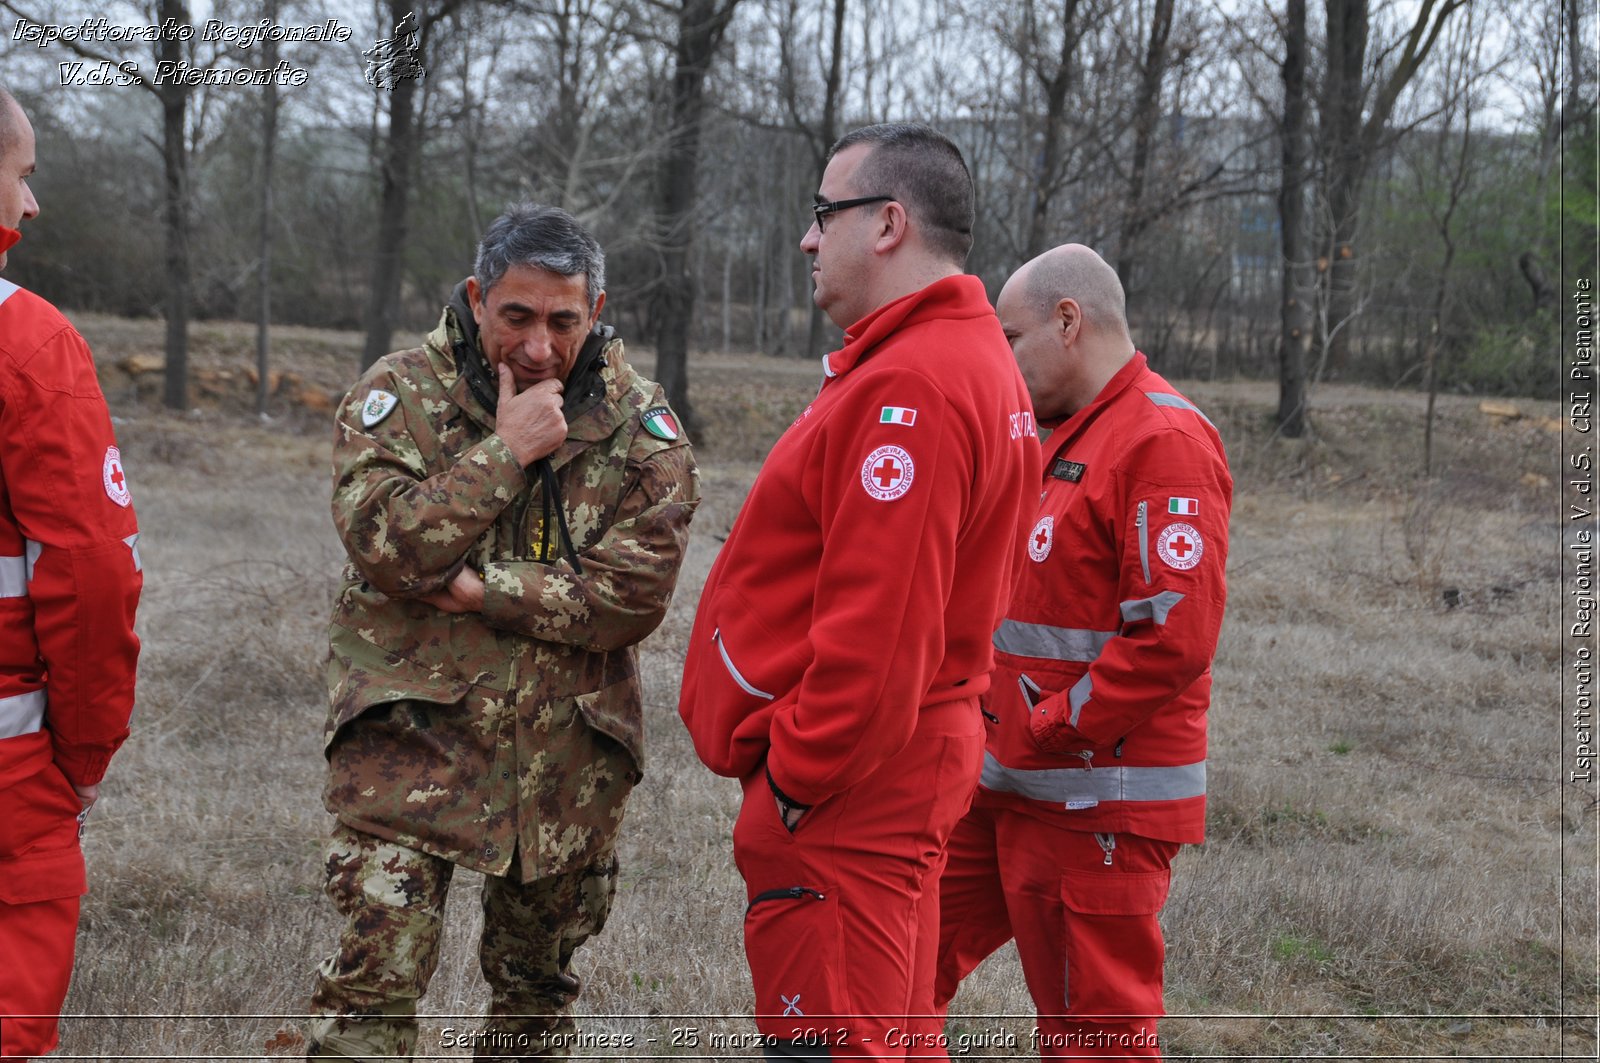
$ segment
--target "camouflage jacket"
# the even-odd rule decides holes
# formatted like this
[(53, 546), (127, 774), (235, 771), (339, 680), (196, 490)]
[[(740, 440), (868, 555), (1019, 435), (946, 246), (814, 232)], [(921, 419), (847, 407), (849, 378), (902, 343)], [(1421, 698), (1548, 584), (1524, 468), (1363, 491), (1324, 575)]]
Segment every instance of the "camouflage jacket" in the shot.
[[(349, 557), (330, 627), (327, 808), (349, 826), (493, 875), (519, 870), (524, 881), (581, 866), (615, 835), (628, 793), (642, 772), (642, 701), (635, 648), (662, 620), (675, 584), (699, 491), (691, 447), (669, 427), (662, 438), (645, 429), (647, 415), (667, 412), (660, 387), (634, 373), (615, 339), (604, 346), (595, 395), (568, 413), (569, 435), (551, 457), (581, 575), (550, 534), (542, 534), (541, 478), (518, 464), (457, 366), (452, 346), (464, 336), (449, 308), (424, 347), (381, 358), (346, 396), (337, 413), (332, 513)], [(444, 588), (465, 563), (483, 574), (485, 589), (482, 614), (449, 614), (417, 599)], [(550, 560), (537, 556), (548, 539)]]

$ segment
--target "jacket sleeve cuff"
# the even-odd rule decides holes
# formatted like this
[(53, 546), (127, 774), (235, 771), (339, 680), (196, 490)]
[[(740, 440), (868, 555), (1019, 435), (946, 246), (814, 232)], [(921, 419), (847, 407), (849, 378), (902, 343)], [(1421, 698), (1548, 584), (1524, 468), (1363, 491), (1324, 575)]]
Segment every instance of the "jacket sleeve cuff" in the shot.
[(509, 446), (499, 434), (495, 433), (487, 437), (475, 448), (477, 453), (469, 452), (464, 460), (485, 464), (495, 472), (499, 485), (505, 488), (513, 498), (524, 490), (527, 485), (526, 471), (511, 452)]
[(55, 745), (53, 752), (54, 762), (69, 782), (76, 786), (91, 786), (101, 782), (107, 771), (113, 752), (102, 749), (71, 748)]
[(769, 766), (765, 770), (766, 778), (771, 791), (780, 803), (788, 809), (803, 811), (811, 809), (813, 805), (800, 802), (789, 796), (779, 785), (775, 779)]

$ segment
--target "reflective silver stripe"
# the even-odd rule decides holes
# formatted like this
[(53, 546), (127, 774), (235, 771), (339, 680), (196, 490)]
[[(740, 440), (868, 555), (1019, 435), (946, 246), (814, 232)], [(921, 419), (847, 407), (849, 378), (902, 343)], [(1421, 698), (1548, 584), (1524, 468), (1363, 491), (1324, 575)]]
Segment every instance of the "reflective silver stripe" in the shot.
[(1171, 609), (1185, 597), (1182, 593), (1171, 591), (1163, 591), (1149, 598), (1122, 602), (1120, 608), (1123, 621), (1127, 623), (1143, 620), (1152, 620), (1157, 624), (1164, 624)]
[(1070, 713), (1069, 722), (1073, 727), (1077, 727), (1082, 708), (1089, 700), (1092, 693), (1092, 678), (1087, 672), (1069, 689), (1069, 697)]
[(720, 628), (713, 632), (713, 639), (716, 643), (722, 660), (729, 674), (736, 684), (747, 693), (765, 700), (774, 700), (775, 695), (764, 691), (754, 686), (744, 678), (732, 661), (720, 636)]
[(1205, 414), (1197, 407), (1187, 400), (1177, 394), (1146, 392), (1146, 396), (1154, 404), (1158, 406), (1183, 409), (1194, 413), (1204, 420), (1214, 428), (1215, 426)]
[(0, 278), (0, 303), (4, 303), (11, 295), (20, 290), (19, 286)]
[(35, 566), (43, 548), (41, 543), (25, 539), (26, 579), (30, 584), (34, 577)]
[(1035, 624), (1005, 619), (995, 633), (993, 641), (996, 649), (1016, 655), (1044, 659), (1087, 663), (1096, 660), (1105, 644), (1115, 637), (1118, 632), (1067, 628), (1041, 624)]
[(122, 540), (130, 549), (135, 572), (142, 572), (142, 563), (138, 549), (137, 544), (139, 537), (140, 537), (138, 532)]
[(27, 565), (25, 556), (0, 556), (0, 598), (27, 596)]
[(0, 699), (0, 739), (17, 737), (39, 731), (44, 719), (47, 702), (46, 690), (40, 689), (23, 694)]
[(1150, 575), (1148, 555), (1148, 501), (1141, 501), (1137, 506), (1136, 525), (1138, 530), (1139, 552), (1143, 577), (1146, 584), (1150, 584)]
[(1177, 800), (1203, 796), (1206, 788), (1206, 761), (1170, 767), (1095, 767), (1092, 771), (1064, 768), (1042, 769), (1020, 769), (1003, 766), (992, 753), (986, 752), (981, 781), (982, 786), (994, 791), (1013, 793), (1036, 800), (1061, 803), (1091, 799), (1099, 801), (1154, 801)]

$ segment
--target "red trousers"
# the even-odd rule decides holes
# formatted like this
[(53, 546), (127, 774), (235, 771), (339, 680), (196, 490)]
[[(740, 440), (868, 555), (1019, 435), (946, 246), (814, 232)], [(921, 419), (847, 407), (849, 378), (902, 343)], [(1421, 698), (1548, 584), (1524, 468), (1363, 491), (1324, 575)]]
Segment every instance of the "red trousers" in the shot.
[(747, 885), (745, 945), (754, 985), (758, 1031), (785, 1044), (775, 1054), (825, 1059), (849, 1056), (894, 1059), (926, 1053), (921, 1041), (943, 1028), (933, 1006), (933, 980), (939, 916), (939, 884), (946, 840), (970, 803), (982, 765), (982, 723), (975, 698), (925, 708), (909, 744), (864, 781), (806, 811), (792, 834), (783, 824), (763, 770), (744, 780), (744, 803), (734, 829), (734, 857)]
[(1160, 1059), (1155, 1019), (1162, 1014), (1164, 943), (1157, 917), (1168, 896), (1171, 862), (1180, 845), (1127, 834), (1111, 835), (1065, 829), (1021, 812), (978, 805), (952, 833), (941, 888), (942, 909), (935, 996), (938, 1009), (945, 1009), (962, 979), (999, 946), (1015, 938), (1024, 973), (1038, 1013), (1034, 1047), (1042, 1059)]
[(0, 1057), (31, 1057), (51, 1052), (58, 1044), (58, 1017), (70, 978), (81, 894), (87, 891), (84, 864), (79, 844), (77, 815), (82, 804), (61, 772), (53, 765), (0, 792)]

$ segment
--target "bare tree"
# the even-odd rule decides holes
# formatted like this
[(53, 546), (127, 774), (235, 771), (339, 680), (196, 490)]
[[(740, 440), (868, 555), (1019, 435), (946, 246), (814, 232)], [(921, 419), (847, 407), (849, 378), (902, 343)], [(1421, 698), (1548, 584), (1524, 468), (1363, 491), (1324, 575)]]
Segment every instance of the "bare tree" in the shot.
[(1136, 270), (1136, 241), (1150, 221), (1144, 207), (1145, 187), (1149, 174), (1152, 145), (1157, 125), (1161, 118), (1161, 91), (1169, 60), (1168, 50), (1176, 0), (1154, 0), (1134, 111), (1134, 143), (1130, 171), (1128, 196), (1118, 243), (1118, 266), (1125, 286), (1133, 281)]
[[(1451, 15), (1469, 0), (1420, 0), (1414, 19), (1399, 45), (1382, 47), (1369, 72), (1370, 0), (1326, 0), (1327, 67), (1320, 100), (1321, 130), (1326, 152), (1328, 230), (1324, 241), (1326, 264), (1324, 317), (1334, 325), (1329, 330), (1323, 363), (1339, 365), (1347, 359), (1350, 329), (1343, 326), (1354, 319), (1358, 311), (1357, 275), (1362, 195), (1369, 169), (1387, 132), (1398, 99), (1425, 62)], [(1385, 60), (1398, 47), (1398, 54), (1390, 63)]]
[[(257, 362), (256, 414), (265, 419), (269, 394), (269, 339), (271, 320), (271, 288), (273, 181), (279, 112), (279, 97), (275, 81), (269, 81), (265, 88), (262, 118), (258, 253), (258, 314), (256, 344)], [(275, 37), (269, 35), (263, 43), (263, 65), (270, 70), (278, 63), (279, 46)], [(266, 17), (276, 22), (279, 9), (278, 0), (269, 0), (266, 10)]]
[(664, 278), (655, 291), (654, 337), (657, 354), (657, 375), (674, 409), (692, 433), (700, 434), (702, 426), (690, 402), (687, 359), (688, 339), (697, 289), (689, 268), (690, 249), (698, 227), (696, 206), (702, 127), (706, 106), (705, 83), (708, 72), (740, 0), (681, 0), (677, 12), (677, 35), (674, 47), (674, 74), (670, 110), (671, 134), (659, 177), (659, 209), (662, 228), (661, 251)]
[(388, 60), (399, 64), (377, 72), (375, 91), (387, 92), (388, 128), (383, 140), (380, 167), (380, 202), (366, 316), (366, 338), (360, 367), (364, 370), (389, 351), (400, 298), (403, 258), (408, 229), (410, 199), (422, 142), (417, 116), (420, 79), (425, 76), (428, 46), (436, 26), (467, 0), (438, 0), (430, 6), (413, 0), (389, 0), (388, 11), (396, 37), (396, 56)]
[(1080, 0), (1061, 0), (1061, 30), (1059, 46), (1054, 57), (1035, 50), (1034, 45), (1041, 37), (1035, 0), (1024, 0), (1018, 45), (1030, 72), (1038, 79), (1044, 100), (1042, 143), (1032, 175), (1031, 200), (1023, 257), (1030, 259), (1046, 250), (1050, 239), (1048, 223), (1051, 200), (1060, 186), (1068, 95), (1075, 78), (1076, 54), (1083, 29), (1078, 20)]
[[(189, 257), (189, 104), (194, 88), (180, 77), (151, 78), (132, 65), (121, 65), (121, 57), (84, 45), (80, 37), (60, 42), (69, 50), (87, 60), (118, 67), (120, 74), (130, 83), (151, 92), (158, 100), (162, 116), (160, 147), (164, 169), (163, 227), (164, 237), (166, 342), (163, 399), (168, 408), (183, 410), (188, 405), (187, 330), (192, 284)], [(173, 70), (193, 55), (186, 55), (186, 41), (176, 32), (164, 30), (155, 45), (155, 60)], [(146, 18), (162, 27), (183, 27), (191, 24), (187, 4), (180, 0), (160, 0), (154, 11), (146, 11)], [(35, 23), (42, 21), (10, 0), (0, 0), (0, 6)]]
[(1305, 0), (1287, 0), (1283, 32), (1285, 51), (1281, 68), (1284, 94), (1283, 118), (1280, 133), (1282, 141), (1282, 174), (1278, 200), (1282, 262), (1281, 327), (1279, 369), (1278, 431), (1289, 438), (1300, 438), (1307, 430), (1307, 359), (1311, 327), (1310, 301), (1314, 285), (1310, 271), (1305, 203), (1308, 155), (1306, 74), (1307, 60), (1307, 17)]
[[(1453, 223), (1473, 178), (1472, 156), (1475, 91), (1486, 75), (1481, 62), (1483, 42), (1481, 27), (1471, 9), (1451, 28), (1438, 83), (1438, 126), (1428, 164), (1413, 170), (1418, 196), (1441, 243), (1443, 254), (1437, 270), (1424, 357), (1424, 384), (1427, 395), (1423, 455), (1423, 476), (1432, 477), (1435, 410), (1439, 378), (1438, 364), (1442, 352), (1446, 317), (1452, 289), (1451, 271), (1458, 247)], [(1431, 188), (1435, 181), (1443, 181), (1440, 189)]]

